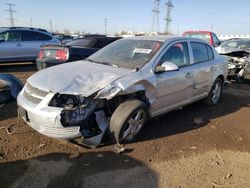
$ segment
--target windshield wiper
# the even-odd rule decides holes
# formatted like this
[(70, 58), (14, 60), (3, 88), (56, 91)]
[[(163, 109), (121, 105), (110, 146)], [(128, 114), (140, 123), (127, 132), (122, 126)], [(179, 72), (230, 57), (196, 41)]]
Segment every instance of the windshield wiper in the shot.
[(115, 67), (120, 68), (120, 67), (114, 64), (112, 64), (108, 62), (101, 62), (95, 61), (91, 59), (86, 59), (89, 61), (95, 63), (106, 65)]
[(97, 62), (105, 65), (107, 65), (112, 66), (118, 68), (120, 67), (116, 65), (108, 62)]

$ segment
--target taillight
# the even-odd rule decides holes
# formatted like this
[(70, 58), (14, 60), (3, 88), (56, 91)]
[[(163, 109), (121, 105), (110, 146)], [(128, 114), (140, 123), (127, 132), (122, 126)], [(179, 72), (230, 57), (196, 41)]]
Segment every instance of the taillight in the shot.
[(66, 61), (68, 58), (68, 52), (64, 50), (57, 50), (56, 53), (55, 58), (58, 60), (62, 61)]
[(44, 55), (44, 50), (40, 50), (38, 57), (40, 59), (42, 59)]

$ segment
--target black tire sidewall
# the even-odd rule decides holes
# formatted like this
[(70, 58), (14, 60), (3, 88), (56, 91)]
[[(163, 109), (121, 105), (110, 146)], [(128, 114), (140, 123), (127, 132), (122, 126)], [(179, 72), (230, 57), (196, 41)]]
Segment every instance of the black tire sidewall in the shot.
[(146, 117), (148, 117), (147, 110), (143, 107), (138, 107), (131, 113), (129, 113), (131, 114), (127, 117), (122, 126), (120, 129), (119, 135), (116, 137), (120, 140), (118, 141), (122, 143), (125, 142), (129, 142), (133, 141), (135, 137), (140, 131), (136, 134), (134, 136), (131, 140), (127, 140), (121, 141), (122, 136), (125, 130), (127, 123), (129, 120), (137, 111), (142, 110), (143, 110), (145, 115), (144, 115), (143, 119), (144, 117), (143, 123), (141, 129), (143, 128), (146, 123), (148, 118)]
[[(144, 120), (143, 124), (141, 128), (141, 130), (146, 123), (148, 119), (148, 112), (147, 105), (141, 101), (139, 100), (129, 100), (122, 103), (120, 104), (114, 112), (112, 116), (111, 117), (109, 131), (110, 132), (112, 137), (115, 138), (116, 142), (119, 143), (127, 143), (133, 141), (135, 137), (140, 131), (131, 139), (129, 140), (121, 140), (123, 133), (124, 132), (127, 125), (128, 120), (139, 110), (143, 110), (145, 114), (144, 116)], [(128, 106), (132, 104), (133, 103), (135, 104), (131, 105), (135, 108), (128, 108)]]

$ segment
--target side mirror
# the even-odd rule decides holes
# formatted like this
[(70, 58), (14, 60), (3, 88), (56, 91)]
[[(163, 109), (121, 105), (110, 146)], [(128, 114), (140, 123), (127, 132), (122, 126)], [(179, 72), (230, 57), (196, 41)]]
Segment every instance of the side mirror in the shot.
[(171, 62), (167, 62), (169, 61), (165, 62), (160, 66), (157, 66), (155, 70), (155, 73), (159, 73), (173, 71), (178, 71), (179, 69), (179, 67), (175, 64)]

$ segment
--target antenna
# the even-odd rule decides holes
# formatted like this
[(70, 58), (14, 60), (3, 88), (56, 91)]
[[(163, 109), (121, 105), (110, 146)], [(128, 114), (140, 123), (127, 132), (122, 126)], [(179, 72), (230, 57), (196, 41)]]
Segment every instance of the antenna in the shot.
[(14, 27), (15, 25), (14, 21), (15, 19), (13, 13), (17, 12), (14, 10), (13, 11), (13, 6), (17, 6), (15, 4), (9, 3), (5, 3), (9, 8), (6, 10), (4, 11), (9, 12), (9, 18), (6, 19), (9, 20), (10, 20), (10, 27)]
[(165, 19), (164, 19), (166, 22), (165, 28), (165, 32), (168, 34), (170, 34), (170, 25), (172, 21), (171, 14), (172, 8), (174, 8), (174, 6), (171, 0), (169, 0), (165, 3), (167, 7), (167, 15)]
[(160, 0), (154, 0), (152, 12), (153, 12), (151, 31), (154, 32), (159, 32), (160, 28), (159, 23), (159, 15), (160, 13), (159, 8)]

